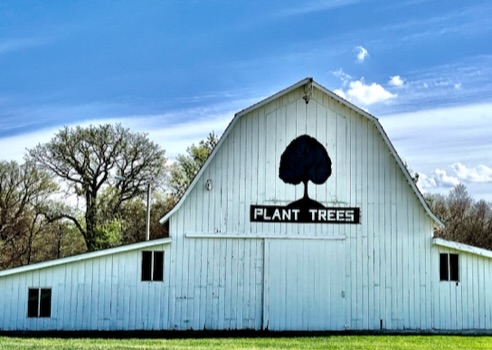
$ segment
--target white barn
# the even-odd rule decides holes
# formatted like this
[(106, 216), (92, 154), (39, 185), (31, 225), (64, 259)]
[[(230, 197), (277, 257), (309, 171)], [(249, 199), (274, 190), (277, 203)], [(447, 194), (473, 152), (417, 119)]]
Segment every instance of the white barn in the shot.
[(492, 252), (432, 237), (434, 228), (442, 224), (430, 210), (377, 119), (326, 89), (309, 77), (236, 114), (217, 146), (179, 203), (160, 221), (169, 223), (171, 237), (0, 271), (0, 331), (51, 330), (340, 330), (491, 330), (492, 323)]

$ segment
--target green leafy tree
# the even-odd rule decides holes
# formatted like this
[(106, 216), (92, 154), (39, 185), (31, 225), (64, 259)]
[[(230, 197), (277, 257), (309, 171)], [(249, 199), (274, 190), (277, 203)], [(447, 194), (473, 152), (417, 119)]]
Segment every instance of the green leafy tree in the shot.
[(147, 184), (161, 178), (165, 171), (165, 155), (158, 145), (150, 141), (146, 134), (132, 132), (120, 125), (104, 124), (106, 125), (84, 127), (78, 126), (74, 128), (64, 127), (47, 144), (40, 144), (28, 151), (28, 159), (32, 160), (41, 169), (51, 173), (68, 186), (78, 198), (83, 201), (84, 206), (82, 218), (72, 211), (66, 209), (51, 218), (70, 220), (82, 236), (89, 251), (107, 247), (105, 242), (115, 239), (115, 226), (110, 223), (100, 221), (100, 217), (98, 212), (101, 208), (100, 193), (117, 174), (122, 179), (115, 182), (116, 195), (111, 198), (112, 204), (110, 210), (116, 214), (123, 203), (141, 195), (145, 190)]
[(188, 147), (185, 155), (181, 154), (177, 157), (175, 162), (171, 167), (168, 184), (171, 191), (171, 196), (176, 202), (182, 196), (198, 172), (214, 149), (218, 142), (218, 137), (212, 131), (205, 140), (201, 140), (197, 146), (194, 144)]

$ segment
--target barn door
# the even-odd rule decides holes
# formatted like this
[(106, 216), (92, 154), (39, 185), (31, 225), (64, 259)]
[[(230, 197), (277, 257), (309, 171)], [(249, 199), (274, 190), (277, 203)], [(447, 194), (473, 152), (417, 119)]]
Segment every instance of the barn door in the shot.
[(344, 240), (280, 240), (276, 239), (266, 241), (265, 263), (264, 312), (263, 328), (271, 330), (341, 330), (344, 326), (345, 284), (344, 273)]

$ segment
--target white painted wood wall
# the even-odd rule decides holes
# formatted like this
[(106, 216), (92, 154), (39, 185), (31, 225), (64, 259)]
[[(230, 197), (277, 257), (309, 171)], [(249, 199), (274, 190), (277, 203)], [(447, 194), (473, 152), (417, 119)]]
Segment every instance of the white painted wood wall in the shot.
[(448, 248), (434, 246), (433, 251), (434, 265), (439, 267), (439, 253), (454, 253), (459, 255), (459, 282), (447, 281), (443, 281), (439, 282), (439, 270), (434, 268), (433, 274), (433, 278), (436, 282), (436, 290), (433, 301), (433, 317), (436, 328), (445, 329), (492, 329), (492, 268), (491, 259), (489, 258)]
[[(460, 327), (441, 314), (436, 315), (435, 304), (440, 298), (443, 283), (439, 282), (439, 255), (432, 246), (433, 221), (424, 209), (373, 122), (318, 90), (307, 106), (302, 98), (304, 91), (302, 87), (240, 118), (179, 210), (171, 218), (171, 231), (177, 241), (176, 256), (180, 259), (177, 265), (196, 270), (200, 255), (205, 253), (201, 248), (219, 245), (223, 237), (238, 236), (244, 242), (261, 239), (264, 243), (257, 246), (264, 249), (264, 303), (262, 320), (256, 320), (255, 326), (277, 330), (298, 329), (318, 329), (317, 325), (301, 322), (312, 309), (313, 318), (319, 318), (317, 311), (333, 303), (344, 306), (340, 311), (325, 311), (323, 329), (381, 329), (442, 329), (483, 328), (481, 323), (469, 323)], [(296, 137), (306, 133), (318, 139), (327, 149), (333, 163), (333, 174), (323, 186), (309, 185), (309, 196), (328, 206), (356, 206), (361, 208), (361, 225), (340, 225), (269, 223), (250, 223), (249, 218), (250, 204), (284, 205), (302, 197), (303, 187), (284, 184), (278, 177), (279, 158), (288, 144)], [(339, 284), (336, 292), (331, 291), (331, 285), (322, 286), (331, 298), (321, 305), (318, 298), (307, 291), (331, 276), (333, 267), (340, 273), (335, 279)], [(299, 275), (304, 277), (308, 270), (316, 277), (308, 280), (299, 279), (295, 288), (281, 276)], [(476, 295), (482, 304), (492, 304), (490, 288)], [(276, 242), (284, 248), (281, 257), (270, 249)], [(477, 300), (465, 300), (460, 307), (466, 311)], [(488, 258), (472, 257), (481, 261), (483, 268), (492, 266)], [(209, 192), (204, 188), (207, 178), (213, 181), (213, 190)], [(246, 328), (237, 317), (232, 328)], [(340, 249), (343, 253), (340, 261), (331, 253)], [(470, 278), (467, 283), (473, 286), (484, 283)], [(313, 247), (305, 248), (312, 239), (318, 239)], [(274, 264), (275, 257), (290, 264)], [(291, 262), (296, 258), (299, 266)], [(468, 257), (462, 256), (463, 264)], [(187, 255), (180, 252), (194, 252)], [(451, 302), (450, 309), (456, 308)]]
[[(0, 303), (0, 330), (104, 330), (127, 329), (152, 329), (156, 330), (169, 327), (167, 315), (174, 312), (174, 304), (167, 296), (172, 293), (169, 273), (164, 273), (164, 282), (141, 282), (141, 249), (128, 252), (109, 255), (90, 259), (7, 276), (0, 278), (0, 289), (2, 296)], [(28, 288), (52, 288), (51, 318), (27, 318)], [(165, 250), (165, 268), (169, 267), (170, 263), (169, 245), (160, 245), (144, 250)]]
[[(157, 247), (165, 251), (164, 282), (140, 282), (141, 252), (137, 250), (8, 276), (0, 277), (0, 330), (37, 330), (60, 329), (73, 330), (180, 329), (363, 330), (394, 329), (490, 329), (492, 316), (491, 259), (460, 252), (461, 285), (439, 281), (439, 252), (448, 248), (432, 247), (433, 221), (425, 211), (378, 130), (371, 120), (316, 89), (309, 104), (304, 104), (302, 87), (241, 117), (229, 132), (185, 201), (170, 218), (171, 244)], [(284, 205), (302, 197), (303, 187), (284, 184), (278, 177), (279, 159), (286, 146), (296, 137), (308, 133), (326, 146), (333, 163), (333, 174), (323, 186), (309, 185), (309, 196), (327, 206), (348, 206), (361, 208), (361, 225), (255, 223), (249, 221), (250, 204)], [(52, 287), (52, 317), (48, 319), (27, 319), (27, 291), (29, 287)], [(211, 192), (204, 189), (207, 178), (214, 182)]]

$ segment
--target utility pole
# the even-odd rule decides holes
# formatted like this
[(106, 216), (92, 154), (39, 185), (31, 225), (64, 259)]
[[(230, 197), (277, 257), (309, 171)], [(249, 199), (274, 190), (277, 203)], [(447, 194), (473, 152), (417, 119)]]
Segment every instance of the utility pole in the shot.
[(147, 208), (146, 217), (146, 240), (147, 242), (150, 238), (150, 204), (151, 186), (150, 181), (147, 185), (147, 205), (146, 210)]

